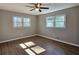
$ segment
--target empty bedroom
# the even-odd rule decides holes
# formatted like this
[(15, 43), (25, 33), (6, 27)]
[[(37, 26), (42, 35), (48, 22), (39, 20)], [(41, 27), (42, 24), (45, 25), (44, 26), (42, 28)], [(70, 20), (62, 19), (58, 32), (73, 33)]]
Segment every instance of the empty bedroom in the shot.
[(0, 3), (0, 55), (79, 55), (79, 3)]

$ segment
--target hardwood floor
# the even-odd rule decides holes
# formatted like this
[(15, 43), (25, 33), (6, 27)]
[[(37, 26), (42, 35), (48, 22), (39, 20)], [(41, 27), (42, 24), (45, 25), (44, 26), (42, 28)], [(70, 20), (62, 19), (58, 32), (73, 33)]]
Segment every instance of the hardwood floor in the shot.
[(25, 51), (19, 44), (31, 41), (35, 43), (37, 47), (38, 46), (43, 47), (43, 48), (47, 50), (46, 51), (38, 55), (79, 55), (79, 47), (75, 47), (70, 45), (58, 42), (45, 38), (37, 36), (33, 36), (35, 37), (26, 38), (22, 39), (9, 42), (3, 43), (0, 44), (0, 55), (28, 55), (27, 51), (26, 53)]

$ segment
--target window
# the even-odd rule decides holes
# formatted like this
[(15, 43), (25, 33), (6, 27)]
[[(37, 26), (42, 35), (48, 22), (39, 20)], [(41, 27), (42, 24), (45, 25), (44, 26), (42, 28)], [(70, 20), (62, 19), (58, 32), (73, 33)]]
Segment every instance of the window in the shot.
[(61, 15), (57, 16), (50, 16), (46, 18), (46, 27), (50, 27), (59, 28), (65, 28), (65, 15)]
[(21, 26), (26, 27), (30, 27), (31, 25), (31, 20), (28, 18), (23, 18), (16, 16), (14, 16), (13, 19), (13, 25), (15, 28), (18, 27), (23, 27)]
[(51, 17), (47, 17), (46, 20), (46, 27), (54, 27), (54, 17), (50, 16)]
[(23, 18), (23, 27), (30, 27), (31, 26), (30, 19), (28, 18)]
[(21, 27), (22, 25), (22, 19), (20, 17), (14, 16), (13, 19), (13, 23), (14, 27)]
[(55, 27), (58, 28), (64, 28), (65, 26), (65, 17), (63, 16), (56, 16), (55, 19)]

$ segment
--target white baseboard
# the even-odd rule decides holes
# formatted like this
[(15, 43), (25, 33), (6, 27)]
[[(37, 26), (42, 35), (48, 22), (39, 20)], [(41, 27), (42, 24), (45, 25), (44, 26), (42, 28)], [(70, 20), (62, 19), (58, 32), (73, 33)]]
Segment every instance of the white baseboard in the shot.
[(21, 37), (16, 38), (3, 41), (0, 42), (1, 43), (3, 43), (16, 40), (24, 38), (32, 37), (37, 35), (38, 34), (34, 34), (32, 35)]
[(31, 35), (27, 36), (16, 38), (4, 41), (1, 41), (0, 43), (3, 43), (16, 40), (20, 39), (25, 38), (36, 36), (38, 36), (46, 38), (53, 40), (60, 42), (67, 44), (74, 46), (79, 47), (79, 45), (68, 42), (67, 42), (60, 40), (50, 37), (42, 35), (36, 34)]
[(79, 45), (68, 42), (67, 42), (60, 40), (50, 37), (42, 35), (38, 35), (37, 33), (37, 36), (40, 36), (46, 38), (57, 41), (63, 43), (68, 44), (74, 46), (79, 47)]

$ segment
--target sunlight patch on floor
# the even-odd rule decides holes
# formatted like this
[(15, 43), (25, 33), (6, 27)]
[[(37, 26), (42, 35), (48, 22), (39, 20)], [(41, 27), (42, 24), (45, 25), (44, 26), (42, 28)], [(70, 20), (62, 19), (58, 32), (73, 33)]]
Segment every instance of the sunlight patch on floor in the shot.
[(29, 42), (18, 44), (30, 55), (34, 55), (39, 54), (46, 51), (47, 50), (39, 46), (34, 46), (37, 45), (33, 42), (31, 41)]
[(23, 48), (27, 48), (27, 46), (26, 46), (22, 43), (20, 44), (19, 45)]
[(25, 49), (26, 52), (30, 55), (36, 55), (33, 51), (29, 49)]
[(35, 44), (35, 43), (30, 41), (30, 42), (23, 43), (29, 47), (36, 45)]
[(34, 46), (36, 47), (32, 47), (31, 49), (38, 54), (43, 53), (41, 52), (47, 51), (45, 49), (39, 46)]

